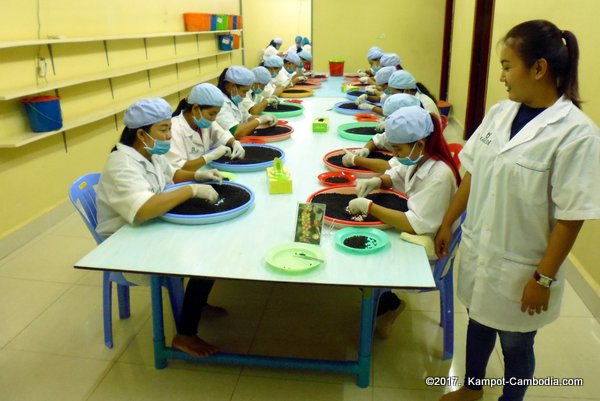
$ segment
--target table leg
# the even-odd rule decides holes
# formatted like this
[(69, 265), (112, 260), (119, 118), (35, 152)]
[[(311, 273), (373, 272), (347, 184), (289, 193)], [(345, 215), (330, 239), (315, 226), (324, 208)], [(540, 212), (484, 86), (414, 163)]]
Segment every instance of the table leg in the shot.
[(365, 388), (369, 386), (371, 365), (371, 357), (373, 336), (374, 302), (374, 290), (370, 288), (362, 288), (362, 294), (361, 317), (359, 346), (358, 359), (358, 364), (357, 385), (362, 388)]
[(162, 299), (162, 293), (161, 284), (162, 276), (152, 275), (151, 278), (151, 297), (152, 311), (153, 333), (154, 352), (155, 368), (162, 369), (167, 366), (167, 359), (165, 353), (164, 319)]

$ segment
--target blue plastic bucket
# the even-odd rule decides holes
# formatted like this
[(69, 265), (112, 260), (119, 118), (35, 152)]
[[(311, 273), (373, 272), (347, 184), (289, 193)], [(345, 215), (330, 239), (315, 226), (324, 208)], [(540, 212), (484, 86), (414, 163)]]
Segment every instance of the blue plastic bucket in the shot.
[(225, 51), (229, 51), (233, 50), (233, 43), (234, 39), (233, 35), (225, 34), (223, 35), (218, 35), (218, 46), (220, 50)]
[(25, 106), (31, 128), (33, 132), (46, 132), (60, 129), (63, 125), (59, 99), (57, 96), (38, 96), (40, 97), (28, 98), (22, 100)]

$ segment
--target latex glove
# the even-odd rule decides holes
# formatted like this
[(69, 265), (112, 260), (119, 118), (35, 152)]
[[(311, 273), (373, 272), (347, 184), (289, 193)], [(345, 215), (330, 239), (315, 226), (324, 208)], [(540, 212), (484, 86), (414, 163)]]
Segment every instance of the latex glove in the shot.
[(375, 125), (375, 130), (380, 132), (384, 132), (385, 130), (385, 122), (378, 122), (376, 126)]
[(300, 76), (299, 78), (298, 76), (298, 82), (304, 82), (308, 79), (304, 76)]
[(365, 92), (369, 95), (373, 96), (377, 95), (377, 89), (374, 85), (370, 85), (365, 88)]
[(203, 155), (204, 158), (207, 164), (211, 162), (224, 156), (229, 156), (231, 153), (231, 148), (228, 147), (224, 145), (221, 145), (216, 148), (210, 152)]
[(358, 103), (358, 108), (362, 110), (373, 110), (376, 106), (372, 105), (374, 104), (366, 103), (367, 102), (359, 104)]
[(232, 145), (232, 150), (231, 159), (243, 159), (245, 156), (245, 150), (239, 141), (235, 140)]
[(357, 197), (363, 197), (367, 195), (374, 190), (380, 188), (382, 183), (381, 179), (378, 177), (374, 177), (364, 180), (359, 180), (356, 186), (356, 191)]
[(358, 73), (359, 77), (363, 77), (367, 76), (367, 74), (364, 70), (360, 69), (357, 71), (357, 75)]
[(199, 169), (195, 171), (194, 175), (194, 179), (199, 182), (206, 181), (216, 181), (220, 184), (222, 183), (223, 177), (218, 170), (214, 169), (206, 170)]
[(257, 117), (255, 118), (259, 121), (260, 125), (266, 125), (273, 126), (277, 121), (273, 115), (268, 114), (264, 114)]
[(209, 202), (213, 204), (217, 202), (219, 196), (212, 186), (204, 184), (189, 184), (193, 192), (193, 197), (196, 198), (205, 199)]
[(359, 105), (366, 102), (367, 100), (367, 95), (365, 94), (358, 96), (355, 101), (355, 104), (358, 105)]
[(369, 199), (362, 197), (358, 197), (360, 198), (353, 199), (349, 202), (347, 210), (351, 214), (357, 214), (368, 215), (373, 201)]
[(280, 101), (278, 97), (276, 96), (272, 96), (267, 99), (267, 103), (268, 107), (274, 107), (279, 104)]
[(364, 147), (362, 148), (353, 150), (352, 153), (353, 153), (357, 156), (362, 157), (368, 157), (370, 153), (370, 151), (368, 148)]
[(351, 151), (344, 149), (344, 156), (342, 157), (342, 161), (343, 165), (347, 167), (351, 167), (355, 166), (354, 160), (356, 156), (356, 154)]
[(359, 81), (362, 83), (368, 83), (370, 78), (371, 77), (365, 76), (363, 76), (359, 78)]

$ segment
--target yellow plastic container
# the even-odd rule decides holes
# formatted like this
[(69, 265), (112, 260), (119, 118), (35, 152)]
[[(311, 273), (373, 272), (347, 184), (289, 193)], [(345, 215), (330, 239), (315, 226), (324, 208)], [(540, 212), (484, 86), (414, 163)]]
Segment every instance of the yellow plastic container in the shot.
[(267, 167), (266, 172), (267, 176), (267, 180), (270, 194), (281, 194), (292, 193), (292, 180), (291, 175), (288, 169), (282, 166), (280, 159), (275, 157), (273, 167)]

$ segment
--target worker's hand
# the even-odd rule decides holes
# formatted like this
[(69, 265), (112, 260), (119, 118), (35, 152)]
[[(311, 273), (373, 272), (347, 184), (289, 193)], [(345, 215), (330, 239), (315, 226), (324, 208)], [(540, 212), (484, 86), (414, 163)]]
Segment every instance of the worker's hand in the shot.
[(217, 169), (214, 169), (206, 170), (199, 169), (195, 171), (194, 175), (194, 179), (199, 182), (206, 181), (216, 181), (220, 184), (222, 183), (223, 177)]
[(272, 115), (268, 114), (264, 114), (257, 117), (255, 118), (259, 121), (260, 125), (265, 125), (272, 126), (277, 123), (277, 122), (276, 118)]
[(276, 107), (279, 103), (280, 101), (278, 97), (276, 96), (272, 96), (267, 99), (267, 103), (268, 107)]
[(358, 108), (362, 110), (373, 110), (376, 106), (372, 105), (374, 104), (366, 103), (366, 102), (358, 105)]
[(367, 94), (371, 96), (378, 96), (378, 91), (375, 85), (371, 85), (366, 87), (365, 88), (366, 95)]
[(370, 78), (371, 77), (365, 76), (362, 77), (360, 77), (359, 80), (361, 83), (368, 83)]
[(358, 105), (359, 105), (366, 102), (367, 100), (367, 95), (365, 94), (358, 96), (355, 101), (355, 104)]
[(232, 145), (232, 152), (230, 158), (233, 159), (243, 159), (245, 156), (245, 150), (244, 148), (238, 140), (235, 140)]
[(370, 153), (370, 151), (368, 148), (364, 147), (362, 148), (353, 150), (352, 153), (353, 153), (357, 156), (362, 157), (368, 157)]
[(367, 72), (366, 74), (365, 70), (359, 69), (357, 72), (357, 75), (358, 73), (359, 77), (363, 77), (367, 76)]
[(224, 156), (229, 156), (231, 153), (231, 148), (228, 147), (224, 145), (219, 146), (208, 153), (204, 154), (203, 156), (207, 164), (211, 162)]
[(304, 82), (308, 79), (304, 76), (299, 76), (298, 78), (298, 82)]
[(352, 152), (346, 149), (344, 149), (344, 156), (342, 157), (342, 161), (343, 165), (347, 167), (351, 167), (355, 166), (354, 161), (356, 155)]
[(379, 121), (375, 127), (375, 130), (380, 132), (384, 132), (385, 130), (385, 123), (384, 121)]
[(448, 255), (448, 251), (450, 242), (452, 237), (452, 227), (442, 224), (438, 230), (435, 239), (435, 252), (438, 258), (441, 258)]
[(218, 198), (218, 194), (212, 186), (204, 184), (189, 184), (193, 192), (193, 197), (196, 198), (205, 199), (209, 202), (213, 204), (217, 202)]
[(535, 278), (531, 277), (524, 288), (521, 303), (521, 311), (526, 312), (531, 316), (535, 314), (540, 314), (548, 310), (548, 306), (550, 294), (550, 288), (545, 287), (538, 284)]
[(369, 199), (362, 197), (358, 197), (360, 198), (352, 199), (349, 203), (347, 209), (350, 214), (357, 214), (368, 215), (373, 201)]
[(364, 197), (374, 190), (380, 188), (382, 183), (381, 179), (378, 177), (374, 177), (367, 179), (363, 180), (359, 180), (356, 186), (356, 191), (357, 197)]

